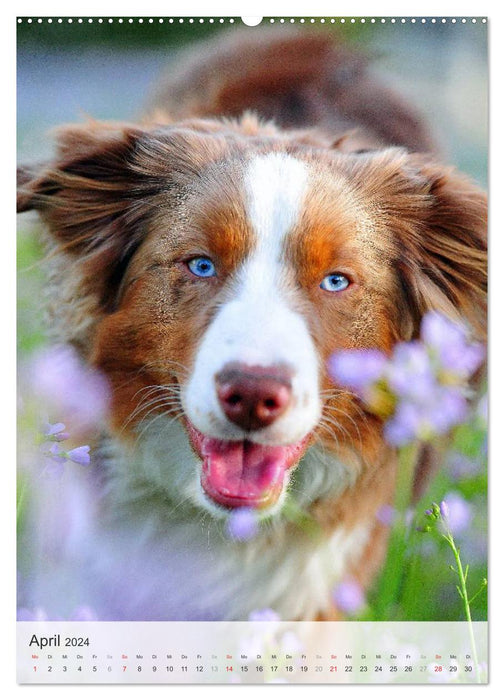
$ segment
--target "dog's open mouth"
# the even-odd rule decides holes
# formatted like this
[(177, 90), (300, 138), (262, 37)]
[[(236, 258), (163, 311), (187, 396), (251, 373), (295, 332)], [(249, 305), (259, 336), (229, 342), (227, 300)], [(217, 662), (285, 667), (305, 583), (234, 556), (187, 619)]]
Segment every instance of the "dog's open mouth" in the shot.
[(309, 434), (296, 443), (285, 446), (270, 446), (257, 444), (247, 440), (239, 441), (225, 441), (205, 436), (188, 422), (187, 424), (192, 445), (203, 461), (201, 477), (201, 485), (208, 497), (218, 504), (230, 508), (243, 507), (266, 508), (273, 505), (281, 494), (288, 471), (299, 461), (305, 450), (309, 441)]

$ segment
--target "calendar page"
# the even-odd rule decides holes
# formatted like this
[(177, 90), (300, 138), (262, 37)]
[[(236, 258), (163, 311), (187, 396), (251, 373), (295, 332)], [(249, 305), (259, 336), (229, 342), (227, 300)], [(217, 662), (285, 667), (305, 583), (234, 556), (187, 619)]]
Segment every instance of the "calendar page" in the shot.
[(487, 559), (487, 126), (488, 80), (486, 18), (477, 16), (256, 17), (124, 16), (23, 16), (17, 18), (18, 266), (17, 678), (19, 684), (488, 684)]

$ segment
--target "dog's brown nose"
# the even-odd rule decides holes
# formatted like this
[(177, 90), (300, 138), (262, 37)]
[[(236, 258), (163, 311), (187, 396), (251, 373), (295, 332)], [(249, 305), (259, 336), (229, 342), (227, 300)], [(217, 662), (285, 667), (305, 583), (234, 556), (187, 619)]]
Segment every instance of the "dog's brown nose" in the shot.
[(240, 427), (248, 431), (256, 430), (269, 426), (285, 412), (291, 400), (292, 392), (290, 374), (289, 370), (281, 366), (259, 367), (233, 363), (225, 367), (216, 377), (217, 393), (220, 405), (228, 419)]

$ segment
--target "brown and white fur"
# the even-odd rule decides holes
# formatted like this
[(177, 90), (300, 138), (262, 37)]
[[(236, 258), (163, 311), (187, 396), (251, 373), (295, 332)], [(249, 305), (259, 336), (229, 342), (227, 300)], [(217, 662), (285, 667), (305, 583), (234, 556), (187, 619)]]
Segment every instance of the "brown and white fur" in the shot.
[[(245, 34), (207, 47), (187, 60), (161, 86), (146, 120), (139, 125), (94, 122), (61, 128), (55, 160), (21, 175), (18, 210), (38, 210), (48, 232), (57, 339), (73, 344), (85, 360), (105, 373), (113, 390), (110, 423), (102, 445), (104, 486), (90, 539), (85, 575), (101, 590), (95, 602), (102, 615), (117, 619), (246, 619), (252, 609), (272, 607), (285, 619), (310, 619), (336, 615), (330, 593), (337, 581), (352, 576), (367, 587), (384, 558), (387, 530), (376, 514), (395, 499), (396, 456), (382, 438), (382, 425), (352, 394), (335, 386), (327, 374), (327, 359), (340, 348), (379, 348), (388, 353), (396, 342), (416, 337), (423, 312), (433, 308), (469, 322), (478, 338), (485, 334), (486, 274), (486, 197), (463, 175), (424, 154), (433, 148), (422, 120), (398, 97), (370, 77), (364, 59), (322, 34), (285, 33)], [(265, 378), (274, 385), (275, 401), (286, 386), (287, 396), (276, 416), (261, 423), (233, 420), (221, 392), (223, 382), (254, 392)], [(263, 521), (259, 534), (248, 542), (233, 542), (223, 534), (227, 515), (240, 504), (256, 508)], [(216, 275), (198, 278), (187, 265), (200, 255), (214, 263)], [(322, 280), (332, 272), (344, 275), (350, 285), (337, 293), (320, 287)], [(224, 463), (235, 446), (242, 455), (245, 474), (236, 486), (237, 470)], [(264, 477), (264, 460), (279, 464), (279, 475)], [(313, 525), (305, 528), (292, 515), (292, 503)], [(243, 455), (249, 446), (260, 465), (250, 466)], [(126, 580), (129, 595), (120, 595)]]

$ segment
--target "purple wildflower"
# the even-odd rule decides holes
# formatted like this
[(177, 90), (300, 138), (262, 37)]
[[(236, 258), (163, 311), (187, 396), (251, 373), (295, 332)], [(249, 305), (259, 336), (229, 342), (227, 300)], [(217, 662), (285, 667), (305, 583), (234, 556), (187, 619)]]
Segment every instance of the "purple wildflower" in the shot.
[(85, 429), (98, 425), (104, 418), (108, 406), (109, 392), (107, 383), (103, 376), (95, 370), (85, 367), (73, 349), (67, 346), (59, 346), (54, 348), (46, 349), (35, 356), (30, 368), (29, 375), (32, 389), (37, 397), (50, 406), (57, 414), (65, 416), (66, 420), (72, 424), (74, 428)]
[(387, 360), (385, 354), (375, 349), (357, 350), (353, 350), (343, 351), (334, 355), (330, 360), (329, 365), (329, 370), (334, 380), (339, 384), (359, 392), (365, 389), (378, 380), (383, 374)]
[(459, 345), (465, 342), (466, 335), (465, 330), (461, 325), (450, 320), (444, 315), (436, 311), (431, 311), (423, 317), (421, 325), (421, 336), (425, 343), (434, 349), (439, 350), (448, 345)]
[(43, 437), (47, 440), (41, 444), (40, 449), (44, 459), (44, 471), (52, 476), (61, 476), (64, 464), (69, 460), (77, 464), (85, 466), (90, 465), (89, 445), (83, 445), (66, 451), (62, 448), (60, 443), (69, 438), (68, 434), (63, 432), (65, 425), (62, 423), (48, 424), (44, 429)]
[(52, 436), (59, 433), (65, 429), (65, 425), (63, 423), (59, 423), (51, 424), (49, 423), (44, 426), (43, 430), (43, 434), (46, 436)]
[(55, 443), (51, 443), (46, 452), (46, 453), (50, 458), (56, 462), (60, 463), (64, 463), (66, 460), (66, 453), (62, 449), (59, 444)]
[(436, 384), (431, 395), (420, 401), (412, 399), (411, 401), (403, 400), (398, 403), (395, 413), (386, 424), (384, 430), (385, 437), (389, 444), (396, 446), (403, 446), (417, 438), (424, 439), (429, 439), (435, 434), (443, 434), (456, 425), (462, 422), (467, 418), (468, 410), (468, 404), (461, 390), (457, 387), (447, 387)]
[(234, 540), (241, 541), (249, 540), (255, 537), (258, 531), (258, 519), (257, 512), (253, 509), (244, 507), (233, 510), (230, 514), (227, 521), (227, 532), (230, 538)]
[(400, 447), (417, 439), (428, 440), (439, 434), (444, 434), (456, 425), (465, 421), (468, 416), (467, 381), (483, 360), (483, 350), (481, 346), (470, 343), (465, 328), (453, 322), (436, 312), (429, 312), (422, 320), (421, 339), (397, 344), (390, 359), (378, 350), (351, 350), (338, 352), (329, 360), (329, 372), (336, 382), (357, 392), (368, 408), (386, 420), (384, 427), (384, 435), (389, 444)]
[(430, 403), (429, 408), (429, 417), (432, 428), (436, 433), (443, 434), (453, 426), (463, 422), (468, 416), (468, 404), (463, 389), (456, 387), (451, 387), (439, 386)]
[(421, 412), (417, 406), (403, 401), (399, 403), (393, 416), (387, 422), (384, 427), (384, 434), (385, 438), (390, 445), (399, 447), (409, 443), (420, 433), (423, 425)]
[(482, 347), (478, 345), (466, 345), (462, 346), (448, 346), (443, 348), (439, 355), (439, 359), (443, 367), (448, 373), (453, 374), (460, 378), (467, 379), (476, 371), (481, 364), (484, 358), (484, 351)]
[(64, 465), (67, 461), (66, 454), (57, 442), (49, 442), (41, 444), (41, 450), (43, 458), (43, 469), (44, 473), (52, 477), (60, 477), (63, 472)]
[(415, 401), (423, 401), (430, 398), (436, 386), (436, 379), (432, 369), (429, 356), (425, 347), (417, 341), (409, 343), (400, 343), (395, 347), (392, 359), (387, 368), (387, 377), (389, 385), (395, 395), (402, 399), (409, 399)]
[(461, 378), (468, 379), (480, 365), (484, 356), (484, 351), (481, 345), (469, 343), (466, 329), (460, 324), (452, 321), (438, 312), (433, 311), (424, 316), (421, 327), (421, 336), (427, 347), (434, 351), (440, 364), (444, 370)]
[(69, 434), (65, 432), (65, 424), (61, 423), (57, 423), (53, 424), (48, 423), (43, 427), (42, 434), (51, 440), (56, 441), (63, 441), (69, 438)]
[(333, 600), (338, 609), (347, 614), (354, 615), (358, 613), (365, 605), (365, 599), (363, 590), (359, 583), (352, 579), (347, 579), (338, 584), (333, 591)]
[(90, 465), (90, 457), (89, 452), (90, 448), (88, 445), (84, 445), (75, 448), (66, 453), (68, 459), (75, 463), (85, 466)]

